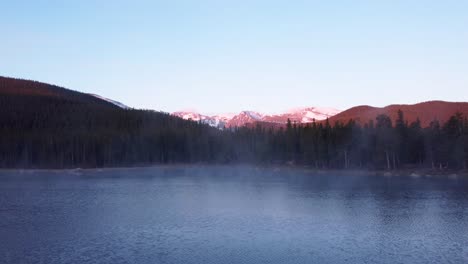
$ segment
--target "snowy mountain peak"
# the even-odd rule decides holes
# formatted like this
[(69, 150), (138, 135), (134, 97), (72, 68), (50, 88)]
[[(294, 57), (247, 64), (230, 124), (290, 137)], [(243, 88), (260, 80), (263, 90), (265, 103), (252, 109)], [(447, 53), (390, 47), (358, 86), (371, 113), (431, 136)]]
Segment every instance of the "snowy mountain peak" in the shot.
[(240, 114), (240, 115), (244, 115), (250, 117), (248, 118), (252, 118), (252, 119), (261, 121), (261, 119), (262, 119), (264, 115), (260, 113), (252, 111), (243, 111)]
[(300, 108), (291, 109), (286, 113), (294, 113), (309, 112), (313, 112), (322, 114), (330, 116), (336, 115), (337, 113), (341, 112), (341, 111), (334, 108), (326, 107), (304, 107)]

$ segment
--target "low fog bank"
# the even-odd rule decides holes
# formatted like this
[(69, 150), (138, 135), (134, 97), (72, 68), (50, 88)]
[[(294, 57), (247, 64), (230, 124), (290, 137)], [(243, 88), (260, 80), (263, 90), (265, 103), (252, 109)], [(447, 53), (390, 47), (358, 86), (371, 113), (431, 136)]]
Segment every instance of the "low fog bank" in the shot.
[(382, 177), (386, 178), (409, 177), (414, 179), (435, 178), (462, 179), (468, 179), (468, 171), (427, 169), (385, 170), (351, 169), (317, 169), (305, 166), (274, 166), (270, 165), (266, 166), (242, 165), (196, 165), (187, 164), (183, 165), (164, 165), (133, 167), (86, 168), (62, 169), (0, 169), (0, 177), (4, 177), (11, 176), (28, 178), (28, 176), (34, 177), (43, 176), (49, 177), (60, 176), (104, 177), (118, 178), (139, 177), (207, 177), (238, 178), (239, 176), (256, 178), (257, 177), (292, 177), (296, 176), (305, 177), (315, 177), (319, 178), (326, 177), (349, 177)]

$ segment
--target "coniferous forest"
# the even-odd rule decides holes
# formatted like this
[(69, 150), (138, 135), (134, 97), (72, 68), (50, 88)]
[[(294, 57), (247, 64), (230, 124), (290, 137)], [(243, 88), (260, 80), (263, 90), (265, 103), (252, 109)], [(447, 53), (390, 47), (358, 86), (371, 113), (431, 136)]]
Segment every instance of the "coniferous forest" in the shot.
[(0, 78), (0, 168), (74, 168), (126, 166), (165, 164), (223, 164), (298, 165), (324, 169), (398, 169), (411, 168), (466, 169), (468, 162), (468, 118), (457, 112), (444, 124), (435, 120), (427, 127), (422, 127), (419, 121), (407, 123), (404, 112), (398, 111), (398, 117), (394, 122), (386, 115), (379, 115), (362, 126), (352, 120), (331, 124), (327, 121), (304, 124), (287, 123), (284, 127), (253, 126), (220, 130), (197, 122), (184, 120), (165, 113), (147, 110), (122, 109), (112, 104), (88, 95), (40, 83), (6, 78)]

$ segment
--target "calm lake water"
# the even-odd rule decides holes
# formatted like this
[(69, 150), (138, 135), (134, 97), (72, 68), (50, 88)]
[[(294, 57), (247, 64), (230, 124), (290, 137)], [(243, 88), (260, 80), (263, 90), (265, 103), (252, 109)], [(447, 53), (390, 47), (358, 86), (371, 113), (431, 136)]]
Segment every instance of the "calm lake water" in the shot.
[(391, 177), (313, 174), (297, 170), (218, 167), (196, 167), (192, 168), (152, 168), (107, 170), (43, 171), (0, 171), (0, 263), (212, 263), (460, 263), (468, 263), (468, 180), (459, 178)]

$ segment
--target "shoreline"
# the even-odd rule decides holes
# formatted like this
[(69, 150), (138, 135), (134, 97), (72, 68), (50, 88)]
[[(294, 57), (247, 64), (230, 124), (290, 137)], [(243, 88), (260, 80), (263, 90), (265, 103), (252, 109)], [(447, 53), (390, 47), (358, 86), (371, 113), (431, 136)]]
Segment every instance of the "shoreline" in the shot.
[(464, 177), (468, 178), (468, 170), (444, 170), (424, 168), (387, 170), (369, 169), (318, 169), (306, 166), (276, 165), (263, 165), (241, 164), (230, 165), (226, 164), (155, 164), (153, 165), (125, 166), (119, 167), (68, 168), (0, 168), (0, 172), (52, 172), (56, 173), (61, 172), (78, 172), (82, 171), (87, 172), (96, 172), (130, 170), (169, 169), (176, 169), (205, 168), (210, 167), (215, 168), (244, 168), (268, 170), (272, 170), (277, 172), (282, 171), (298, 170), (306, 173), (316, 175), (333, 173), (339, 175), (343, 174), (357, 176), (370, 176), (393, 177), (409, 177), (420, 178), (441, 177), (450, 177), (455, 178), (460, 177)]

